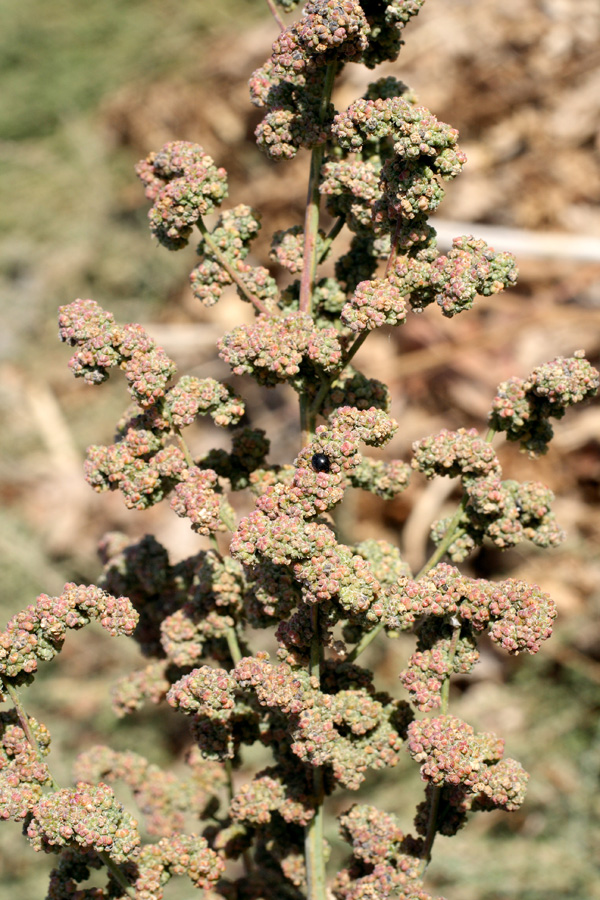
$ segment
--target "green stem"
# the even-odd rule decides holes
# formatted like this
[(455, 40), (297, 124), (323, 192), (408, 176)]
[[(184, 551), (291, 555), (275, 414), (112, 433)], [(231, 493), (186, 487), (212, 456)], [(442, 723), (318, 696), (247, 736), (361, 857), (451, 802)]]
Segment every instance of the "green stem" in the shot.
[(203, 237), (204, 242), (212, 255), (216, 258), (218, 262), (227, 273), (238, 288), (250, 303), (261, 313), (269, 316), (271, 313), (261, 300), (250, 292), (239, 274), (233, 267), (230, 262), (214, 242), (204, 223), (201, 218), (197, 221), (197, 225)]
[[(1, 677), (2, 683), (12, 702), (23, 730), (30, 745), (33, 749), (39, 762), (43, 764), (43, 757), (35, 735), (30, 725), (29, 718), (20, 700), (17, 690), (8, 679)], [(134, 900), (136, 896), (136, 892), (115, 863), (106, 852), (97, 850), (98, 855), (115, 880), (126, 894)], [(60, 787), (46, 765), (52, 791), (59, 791)]]
[[(301, 280), (299, 306), (300, 311), (311, 314), (312, 309), (312, 301), (317, 264), (317, 242), (320, 208), (320, 175), (325, 149), (323, 142), (312, 149), (304, 229), (303, 268)], [(319, 122), (324, 123), (331, 96), (337, 66), (335, 62), (327, 64), (319, 114)]]
[(235, 666), (242, 659), (242, 655), (238, 640), (237, 634), (234, 627), (229, 627), (226, 631), (226, 637), (228, 648), (234, 664)]
[[(324, 795), (323, 772), (321, 767), (313, 767), (313, 796), (316, 802), (315, 814), (305, 829), (305, 858), (307, 882), (307, 900), (327, 900), (324, 849), (324, 818), (323, 801)], [(319, 609), (316, 603), (311, 610), (312, 637), (311, 642), (311, 653), (309, 667), (309, 674), (319, 679), (321, 670), (323, 647), (320, 639), (318, 617)]]
[(184, 456), (186, 462), (189, 467), (193, 467), (195, 464), (193, 458), (185, 440), (183, 437), (179, 428), (175, 426), (172, 426), (174, 434), (176, 435), (180, 448)]
[(345, 216), (340, 216), (336, 221), (327, 236), (324, 240), (322, 246), (322, 251), (317, 263), (321, 264), (327, 258), (333, 242), (341, 231), (345, 223)]
[(273, 1), (274, 0), (267, 0), (267, 4), (272, 15), (279, 27), (281, 31), (285, 31), (285, 25), (279, 14)]

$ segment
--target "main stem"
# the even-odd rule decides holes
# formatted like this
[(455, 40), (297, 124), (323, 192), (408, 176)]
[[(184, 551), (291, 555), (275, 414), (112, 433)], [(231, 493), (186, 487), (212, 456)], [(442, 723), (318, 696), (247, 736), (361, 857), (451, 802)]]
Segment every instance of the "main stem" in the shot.
[[(320, 175), (325, 149), (325, 141), (312, 149), (304, 229), (303, 268), (301, 280), (299, 307), (300, 311), (311, 314), (312, 310), (312, 302), (317, 264), (317, 245), (320, 205)], [(324, 125), (331, 97), (336, 70), (336, 62), (328, 64), (326, 69), (319, 113), (319, 122)]]
[[(305, 858), (307, 885), (307, 900), (326, 900), (326, 887), (323, 822), (324, 816), (323, 804), (324, 792), (322, 767), (313, 767), (313, 796), (316, 806), (315, 815), (306, 827), (305, 834)], [(311, 610), (312, 637), (309, 670), (310, 675), (319, 679), (320, 677), (323, 650), (319, 632), (319, 607), (316, 603)]]

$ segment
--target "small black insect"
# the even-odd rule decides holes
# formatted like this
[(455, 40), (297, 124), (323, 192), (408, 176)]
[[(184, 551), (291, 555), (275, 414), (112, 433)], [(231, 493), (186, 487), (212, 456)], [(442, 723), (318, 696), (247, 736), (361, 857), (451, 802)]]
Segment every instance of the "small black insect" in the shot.
[(311, 463), (314, 471), (319, 472), (330, 472), (330, 459), (326, 454), (322, 453), (316, 453), (312, 456)]

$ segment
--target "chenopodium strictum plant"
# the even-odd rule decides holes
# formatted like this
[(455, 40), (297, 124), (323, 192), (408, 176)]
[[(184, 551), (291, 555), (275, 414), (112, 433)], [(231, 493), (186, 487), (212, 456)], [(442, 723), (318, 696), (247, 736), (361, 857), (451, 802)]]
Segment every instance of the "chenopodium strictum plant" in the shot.
[[(352, 359), (371, 331), (437, 305), (447, 318), (470, 309), (478, 295), (496, 294), (516, 281), (515, 259), (472, 236), (459, 236), (442, 256), (428, 218), (443, 198), (442, 182), (458, 175), (465, 161), (456, 130), (438, 120), (394, 77), (376, 79), (346, 110), (336, 111), (331, 100), (334, 78), (351, 62), (373, 68), (398, 56), (405, 27), (425, 0), (311, 0), (291, 27), (282, 26), (267, 62), (250, 77), (251, 100), (266, 113), (256, 132), (258, 145), (271, 160), (291, 159), (303, 148), (311, 152), (306, 222), (273, 235), (271, 259), (298, 278), (280, 292), (271, 271), (245, 261), (260, 227), (260, 214), (245, 204), (223, 209), (211, 230), (204, 222), (227, 198), (227, 176), (197, 143), (170, 142), (136, 166), (151, 202), (150, 230), (160, 244), (177, 251), (199, 230), (198, 263), (191, 275), (192, 292), (208, 307), (231, 285), (254, 307), (255, 320), (232, 329), (218, 342), (218, 353), (236, 375), (247, 374), (267, 388), (287, 383), (298, 393), (303, 444), (292, 464), (270, 465), (266, 433), (240, 424), (245, 403), (230, 386), (211, 378), (177, 377), (175, 364), (138, 324), (121, 325), (93, 300), (78, 300), (60, 309), (60, 338), (76, 350), (69, 366), (90, 385), (104, 382), (111, 368), (122, 369), (133, 402), (118, 425), (114, 445), (89, 447), (84, 472), (95, 491), (120, 490), (128, 507), (142, 510), (165, 499), (209, 545), (176, 565), (151, 535), (131, 545), (122, 535), (108, 534), (100, 549), (105, 569), (100, 586), (66, 585), (60, 597), (43, 596), (11, 620), (0, 638), (2, 694), (15, 708), (1, 714), (1, 816), (20, 820), (34, 849), (56, 854), (48, 898), (160, 898), (170, 877), (184, 874), (210, 897), (231, 900), (384, 900), (430, 900), (423, 881), (436, 834), (454, 835), (472, 812), (520, 807), (529, 777), (495, 734), (480, 733), (448, 711), (450, 678), (473, 670), (484, 635), (509, 654), (535, 653), (551, 632), (556, 606), (541, 588), (510, 578), (499, 583), (465, 576), (455, 566), (486, 540), (503, 549), (525, 540), (552, 547), (563, 538), (551, 509), (552, 492), (541, 483), (505, 480), (491, 440), (499, 431), (534, 456), (545, 453), (553, 433), (550, 421), (597, 391), (598, 374), (579, 351), (498, 385), (485, 438), (474, 429), (445, 430), (415, 443), (411, 462), (372, 460), (361, 447), (384, 446), (396, 433), (387, 386), (353, 368)], [(51, 739), (45, 726), (26, 715), (17, 689), (33, 680), (39, 664), (60, 652), (68, 628), (79, 629), (95, 618), (109, 633), (133, 636), (149, 663), (115, 685), (113, 700), (118, 716), (130, 714), (146, 703), (165, 703), (189, 717), (193, 742), (185, 781), (138, 755), (98, 746), (77, 757), (74, 787), (58, 787), (45, 761)], [(420, 572), (412, 573), (393, 544), (371, 538), (351, 547), (338, 540), (331, 514), (350, 485), (390, 499), (405, 489), (412, 468), (428, 477), (460, 477), (464, 493), (455, 514), (431, 528), (436, 549)], [(368, 804), (353, 804), (338, 817), (342, 835), (352, 848), (348, 864), (327, 880), (323, 805), (339, 787), (358, 791), (369, 769), (393, 767), (405, 752), (419, 765), (425, 791), (409, 834), (397, 816)], [(377, 690), (373, 674), (356, 660), (379, 633), (415, 635), (416, 648), (399, 678), (407, 700)], [(231, 433), (231, 448), (193, 457), (183, 431), (206, 414)], [(271, 764), (238, 789), (233, 778), (246, 746), (257, 742), (271, 750)], [(119, 779), (129, 784), (153, 841), (143, 843), (135, 819), (116, 800), (111, 783)], [(352, 234), (349, 250), (336, 261), (334, 277), (319, 277), (318, 270), (343, 227)], [(249, 630), (273, 629), (278, 649), (275, 657), (250, 646)], [(245, 490), (255, 497), (254, 510), (238, 521), (226, 493)], [(91, 869), (108, 867), (106, 887), (81, 888)], [(335, 222), (328, 235), (319, 228), (321, 202)], [(219, 551), (218, 533), (230, 537), (228, 556)], [(185, 833), (191, 815), (199, 833)], [(295, 0), (277, 0), (287, 13)]]

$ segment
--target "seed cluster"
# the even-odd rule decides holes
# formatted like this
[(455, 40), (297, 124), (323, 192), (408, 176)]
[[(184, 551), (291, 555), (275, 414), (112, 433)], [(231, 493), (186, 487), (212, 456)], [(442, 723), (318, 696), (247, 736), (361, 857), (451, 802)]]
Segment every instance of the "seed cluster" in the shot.
[(598, 373), (585, 358), (583, 351), (576, 351), (571, 358), (560, 357), (536, 368), (527, 379), (512, 378), (500, 385), (492, 404), (490, 423), (495, 430), (505, 432), (508, 440), (520, 442), (522, 448), (534, 456), (546, 453), (554, 432), (548, 418), (562, 419), (568, 407), (591, 397), (597, 392), (600, 382)]
[(183, 141), (167, 143), (159, 152), (154, 152), (137, 164), (136, 171), (145, 186), (146, 197), (154, 202), (149, 214), (150, 229), (160, 243), (169, 249), (176, 250), (186, 246), (193, 227), (200, 217), (212, 211), (227, 195), (227, 185), (226, 170), (216, 167), (212, 159), (199, 144)]
[[(526, 539), (541, 547), (557, 546), (563, 539), (564, 534), (558, 525), (551, 507), (554, 496), (546, 486), (538, 482), (503, 481), (501, 468), (491, 444), (481, 440), (475, 429), (454, 432), (444, 431), (414, 444), (413, 467), (421, 471), (429, 478), (439, 475), (461, 476), (466, 502), (459, 520), (459, 534), (448, 549), (449, 557), (458, 563), (487, 538), (498, 548), (507, 549)], [(444, 538), (450, 519), (435, 522), (432, 528), (432, 537), (438, 543)]]
[(47, 765), (42, 758), (48, 755), (50, 748), (50, 735), (45, 726), (30, 717), (28, 723), (38, 745), (39, 754), (32, 747), (19, 721), (15, 710), (0, 713), (0, 819), (19, 821), (24, 820), (42, 796), (43, 788), (51, 783), (51, 777)]
[[(472, 670), (479, 657), (476, 644), (480, 634), (486, 630), (491, 640), (513, 655), (522, 652), (537, 653), (542, 641), (550, 637), (557, 608), (551, 598), (537, 587), (515, 579), (495, 583), (482, 579), (470, 579), (448, 564), (440, 563), (418, 582), (402, 576), (387, 591), (386, 625), (393, 632), (412, 629), (418, 638), (417, 650), (411, 657), (400, 678), (418, 708), (425, 711), (440, 707), (442, 687), (452, 673), (465, 674)], [(460, 629), (453, 640), (451, 636), (453, 629)]]
[(138, 622), (138, 615), (127, 597), (114, 597), (97, 586), (79, 586), (67, 582), (60, 597), (50, 597), (45, 594), (39, 595), (35, 605), (31, 605), (11, 618), (5, 630), (0, 633), (0, 675), (20, 682), (37, 670), (39, 662), (50, 660), (60, 651), (68, 629), (78, 630), (95, 618), (110, 635), (132, 634)]

